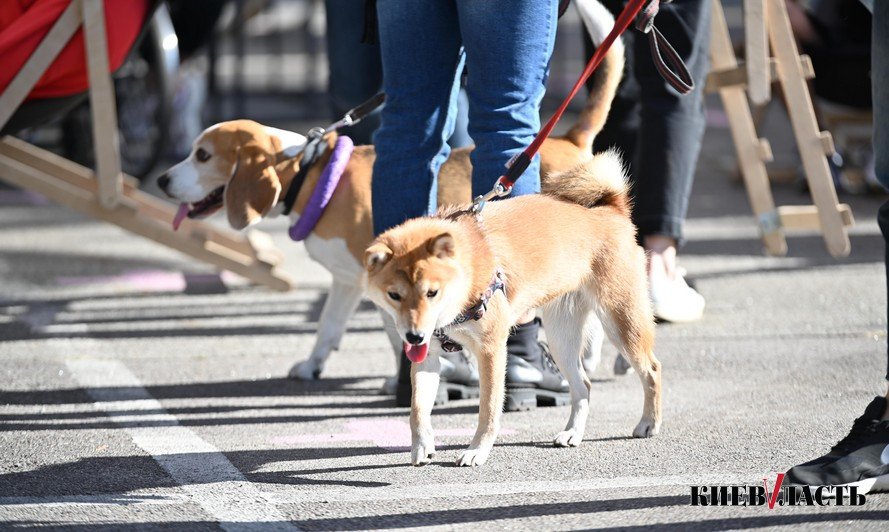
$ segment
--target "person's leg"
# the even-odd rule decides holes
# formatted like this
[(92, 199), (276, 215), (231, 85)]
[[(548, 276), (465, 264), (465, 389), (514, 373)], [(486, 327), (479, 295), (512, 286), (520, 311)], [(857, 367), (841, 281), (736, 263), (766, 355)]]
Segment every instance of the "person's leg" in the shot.
[[(486, 193), (505, 171), (508, 161), (523, 150), (532, 142), (540, 127), (539, 106), (543, 96), (555, 38), (558, 15), (558, 0), (529, 0), (497, 1), (457, 0), (461, 31), (467, 56), (466, 64), (468, 73), (466, 89), (469, 99), (469, 133), (476, 145), (471, 155), (473, 169), (472, 184), (474, 196)], [(537, 396), (567, 396), (567, 383), (547, 357), (543, 347), (539, 342), (540, 320), (535, 320), (533, 311), (521, 318), (507, 340), (508, 363), (507, 367), (508, 411), (536, 407)], [(515, 184), (511, 197), (535, 193), (540, 191), (539, 157), (535, 157), (532, 163)], [(521, 387), (523, 396), (516, 399), (514, 390)]]
[[(467, 91), (469, 98), (469, 134), (476, 146), (471, 155), (473, 167), (473, 196), (486, 193), (503, 173), (510, 158), (524, 150), (533, 140), (540, 127), (539, 106), (545, 90), (549, 62), (555, 39), (558, 14), (558, 0), (517, 0), (499, 1), (457, 0), (461, 30), (467, 55)], [(515, 185), (512, 196), (539, 192), (539, 156), (533, 162)]]
[[(889, 189), (889, 4), (885, 2), (875, 2), (870, 7), (873, 13), (871, 67), (874, 123), (873, 139), (875, 162), (875, 173), (882, 186)], [(887, 316), (889, 316), (889, 201), (880, 208), (878, 219), (886, 247), (885, 263), (887, 279)], [(887, 406), (882, 419), (889, 419), (889, 390), (886, 391)], [(889, 380), (889, 346), (887, 346), (887, 380)]]
[(662, 79), (653, 62), (648, 46), (634, 46), (634, 75), (640, 87), (641, 111), (641, 124), (633, 168), (634, 219), (642, 236), (661, 235), (681, 243), (688, 202), (705, 126), (703, 91), (709, 67), (710, 0), (677, 0), (672, 3), (662, 5), (657, 18), (658, 27), (684, 60), (695, 82), (696, 88), (688, 95), (680, 95)]
[[(832, 447), (826, 455), (793, 467), (787, 471), (786, 482), (790, 484), (807, 485), (838, 485), (853, 483), (859, 486), (859, 494), (871, 491), (889, 491), (889, 472), (883, 459), (884, 450), (889, 446), (889, 391), (885, 397), (877, 396), (869, 403), (862, 416), (855, 420), (849, 434)], [(872, 58), (872, 70), (874, 125), (874, 150), (876, 158), (876, 173), (882, 184), (889, 189), (889, 93), (889, 6), (889, 2), (874, 2), (873, 9)], [(879, 210), (878, 221), (884, 239), (887, 288), (889, 292), (889, 200)], [(887, 348), (887, 366), (889, 365), (889, 348)], [(886, 379), (889, 380), (889, 367), (887, 367)]]
[(684, 60), (695, 82), (696, 88), (688, 95), (680, 95), (663, 80), (655, 67), (648, 48), (639, 39), (634, 47), (634, 76), (640, 88), (640, 126), (632, 168), (633, 219), (639, 230), (640, 240), (649, 257), (648, 268), (652, 299), (656, 316), (667, 321), (679, 322), (699, 320), (704, 310), (704, 298), (687, 286), (676, 264), (677, 250), (682, 241), (684, 224), (695, 171), (705, 128), (703, 92), (709, 67), (710, 0), (678, 0), (670, 4), (663, 5), (657, 19), (658, 26)]
[[(361, 43), (364, 28), (365, 0), (325, 0), (327, 29), (326, 36), (329, 70), (329, 94), (332, 116), (332, 120), (337, 120), (351, 109), (365, 101), (380, 91), (382, 87), (382, 68), (379, 44)], [(350, 136), (357, 145), (372, 143), (372, 135), (380, 123), (379, 112), (374, 112), (356, 125), (341, 129), (340, 133)]]
[[(622, 152), (630, 167), (631, 188), (634, 198), (633, 219), (639, 229), (639, 238), (649, 257), (648, 269), (655, 314), (666, 321), (690, 321), (701, 318), (705, 301), (698, 293), (688, 287), (676, 265), (676, 253), (681, 240), (690, 191), (704, 130), (703, 88), (709, 68), (710, 4), (708, 0), (677, 0), (673, 3), (662, 5), (657, 20), (658, 27), (675, 47), (688, 66), (697, 86), (691, 94), (682, 96), (669, 87), (655, 68), (645, 35), (632, 31), (622, 36), (627, 51), (626, 74), (620, 86), (604, 129), (597, 137), (594, 146), (596, 152), (615, 146)], [(615, 16), (625, 7), (621, 0), (604, 0), (604, 4)], [(587, 38), (586, 49), (588, 56), (596, 49)]]
[(377, 5), (383, 72), (383, 81), (388, 100), (382, 111), (382, 125), (373, 137), (377, 155), (373, 170), (372, 193), (374, 232), (378, 234), (408, 219), (434, 213), (437, 198), (435, 184), (439, 168), (451, 151), (445, 142), (453, 129), (456, 99), (463, 56), (460, 52), (461, 40), (454, 0), (379, 0)]

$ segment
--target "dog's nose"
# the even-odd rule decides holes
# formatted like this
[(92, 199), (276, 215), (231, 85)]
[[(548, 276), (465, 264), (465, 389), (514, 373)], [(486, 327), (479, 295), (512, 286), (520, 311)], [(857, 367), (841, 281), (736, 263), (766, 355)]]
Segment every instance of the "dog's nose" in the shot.
[(169, 184), (170, 180), (169, 176), (166, 174), (164, 174), (157, 178), (157, 184), (158, 186), (162, 191), (167, 192), (167, 188)]
[(406, 333), (405, 336), (407, 342), (413, 345), (418, 345), (422, 343), (424, 339), (424, 334), (421, 332), (417, 333), (411, 331)]

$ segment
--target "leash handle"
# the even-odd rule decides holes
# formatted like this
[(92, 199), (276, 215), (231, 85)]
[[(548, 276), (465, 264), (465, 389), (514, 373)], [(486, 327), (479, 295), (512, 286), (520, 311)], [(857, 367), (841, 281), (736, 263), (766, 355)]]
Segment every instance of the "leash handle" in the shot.
[(323, 129), (323, 133), (334, 131), (339, 128), (353, 125), (359, 122), (368, 115), (384, 103), (386, 99), (385, 93), (380, 92), (364, 102), (346, 112), (344, 116), (338, 121), (331, 124)]
[[(689, 93), (694, 87), (694, 81), (680, 56), (659, 30), (654, 25), (654, 19), (659, 10), (659, 0), (652, 0), (638, 15), (635, 26), (640, 32), (648, 34), (650, 52), (657, 70), (663, 79), (669, 83), (676, 91), (683, 95)], [(672, 0), (663, 0), (667, 3)]]

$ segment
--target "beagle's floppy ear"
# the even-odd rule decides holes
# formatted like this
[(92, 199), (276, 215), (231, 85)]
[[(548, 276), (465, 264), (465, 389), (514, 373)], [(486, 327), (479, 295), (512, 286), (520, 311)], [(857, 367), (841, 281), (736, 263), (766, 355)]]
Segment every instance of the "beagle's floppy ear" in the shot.
[(254, 140), (239, 148), (237, 165), (233, 176), (225, 188), (224, 200), (230, 225), (234, 228), (240, 230), (258, 221), (272, 209), (278, 200), (282, 187), (274, 167), (273, 155)]
[(391, 258), (393, 254), (392, 250), (384, 244), (379, 242), (376, 242), (369, 247), (365, 252), (365, 266), (368, 273), (375, 273), (381, 269)]

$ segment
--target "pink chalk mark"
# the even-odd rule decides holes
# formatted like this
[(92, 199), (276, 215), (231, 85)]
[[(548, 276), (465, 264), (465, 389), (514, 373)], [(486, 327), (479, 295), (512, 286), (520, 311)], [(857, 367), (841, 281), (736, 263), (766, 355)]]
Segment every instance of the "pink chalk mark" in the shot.
[(56, 281), (62, 286), (111, 285), (119, 289), (146, 292), (182, 292), (186, 287), (186, 281), (182, 273), (157, 270), (136, 270), (117, 275), (101, 276), (59, 277)]
[[(275, 444), (285, 445), (300, 444), (309, 444), (331, 442), (369, 441), (378, 447), (383, 449), (397, 451), (411, 449), (411, 437), (409, 425), (405, 422), (392, 419), (382, 419), (373, 421), (361, 420), (349, 421), (345, 425), (346, 432), (334, 434), (301, 434), (275, 437), (271, 441)], [(465, 428), (456, 428), (452, 429), (435, 429), (435, 437), (470, 437), (475, 434), (475, 429)], [(503, 435), (514, 434), (515, 430), (503, 429), (499, 433)]]

